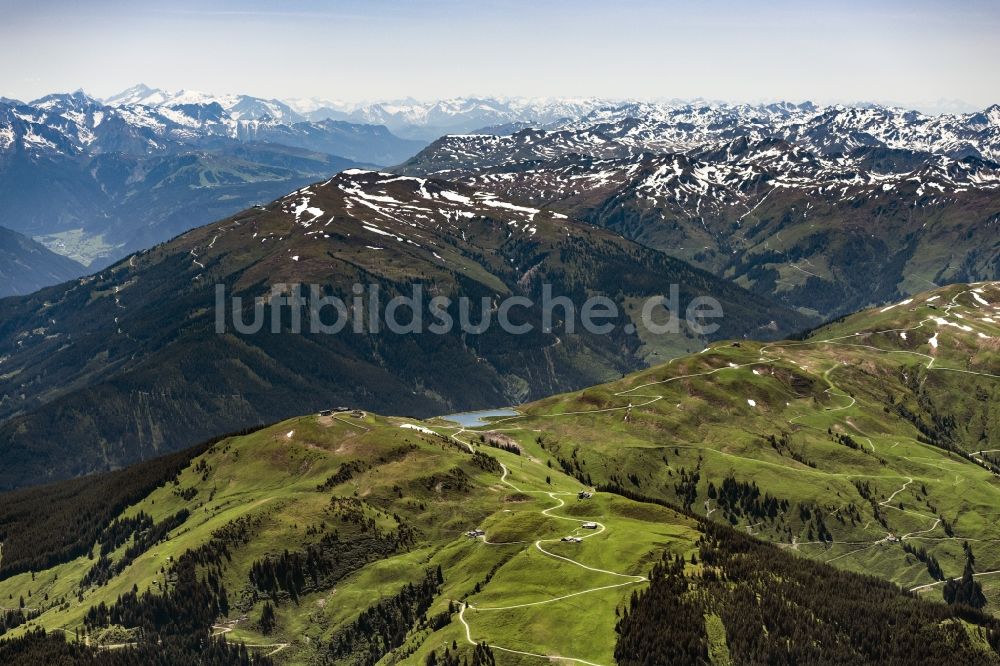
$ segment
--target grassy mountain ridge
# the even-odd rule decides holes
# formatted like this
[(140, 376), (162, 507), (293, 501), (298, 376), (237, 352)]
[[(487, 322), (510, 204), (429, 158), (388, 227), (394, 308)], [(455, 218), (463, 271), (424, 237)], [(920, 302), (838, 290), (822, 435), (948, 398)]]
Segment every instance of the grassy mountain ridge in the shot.
[(1000, 396), (1000, 284), (950, 286), (875, 310), (859, 313), (818, 329), (803, 340), (766, 344), (743, 341), (713, 345), (707, 350), (605, 385), (527, 405), (524, 416), (501, 421), (505, 430), (541, 431), (546, 450), (559, 458), (564, 469), (592, 483), (607, 483), (682, 504), (694, 511), (822, 561), (855, 571), (879, 575), (923, 595), (940, 598), (946, 578), (962, 576), (968, 543), (975, 555), (977, 578), (985, 591), (988, 609), (997, 609), (1000, 534), (991, 520), (1000, 494), (995, 449), (1000, 449), (1000, 424), (995, 407)]
[[(51, 567), (0, 578), (0, 599), (25, 600), (23, 610), (29, 616), (8, 629), (5, 639), (27, 637), (27, 645), (0, 642), (31, 654), (34, 629), (80, 637), (94, 654), (141, 654), (149, 635), (176, 640), (169, 627), (181, 606), (159, 602), (192, 585), (191, 616), (209, 618), (184, 628), (193, 635), (220, 638), (282, 664), (420, 664), (472, 657), (476, 644), (484, 641), (498, 663), (530, 664), (542, 659), (596, 663), (663, 663), (659, 646), (640, 622), (640, 605), (662, 595), (633, 597), (651, 583), (659, 591), (660, 562), (682, 562), (680, 573), (687, 584), (704, 585), (712, 569), (729, 576), (735, 590), (753, 590), (730, 561), (710, 559), (730, 552), (733, 542), (744, 558), (773, 559), (768, 546), (672, 508), (625, 490), (577, 497), (587, 487), (563, 471), (541, 435), (523, 437), (496, 427), (473, 432), (442, 421), (415, 423), (409, 419), (344, 415), (299, 417), (247, 435), (222, 439), (193, 455), (185, 469), (110, 520), (102, 518), (91, 556), (72, 556)], [(911, 656), (945, 654), (968, 663), (997, 663), (996, 622), (969, 609), (961, 612), (904, 595), (893, 587), (786, 554), (779, 555), (788, 576), (797, 560), (809, 575), (788, 589), (778, 579), (768, 581), (773, 594), (793, 601), (813, 579), (857, 592), (877, 586), (887, 615), (882, 629), (869, 625), (868, 635), (882, 635), (881, 642), (852, 644), (853, 656), (875, 660), (894, 653), (891, 626), (919, 617), (906, 642)], [(684, 645), (712, 647), (712, 663), (720, 663), (720, 649), (739, 659), (745, 652), (737, 619), (699, 616), (690, 623), (674, 613), (668, 634)], [(818, 650), (831, 658), (844, 652), (840, 641), (806, 622), (791, 647)], [(864, 614), (829, 619), (836, 630), (851, 633)], [(211, 608), (198, 607), (199, 589), (215, 590)], [(787, 650), (789, 644), (759, 639), (756, 649)], [(827, 613), (826, 595), (814, 594), (813, 603)], [(145, 615), (145, 608), (163, 608), (159, 618)], [(182, 577), (183, 565), (193, 566), (190, 583)], [(782, 628), (794, 629), (797, 620), (782, 619)], [(465, 536), (472, 528), (483, 528), (481, 537)], [(732, 601), (730, 610), (742, 613), (742, 602)], [(48, 527), (44, 518), (34, 528), (43, 533)]]
[[(666, 543), (679, 552), (693, 544), (693, 523), (676, 512), (607, 495), (576, 505), (580, 483), (538, 462), (526, 462), (512, 453), (482, 446), (474, 457), (460, 441), (403, 426), (407, 421), (369, 415), (364, 418), (302, 417), (246, 436), (218, 442), (169, 483), (122, 513), (118, 520), (147, 514), (157, 524), (186, 508), (191, 515), (161, 543), (152, 543), (103, 586), (85, 586), (82, 602), (75, 594), (83, 575), (100, 563), (96, 549), (93, 559), (81, 556), (46, 571), (7, 577), (0, 585), (5, 597), (32, 594), (25, 607), (45, 610), (29, 625), (74, 630), (102, 600), (109, 605), (137, 584), (140, 591), (173, 585), (161, 570), (189, 550), (238, 528), (242, 536), (228, 543), (229, 558), (221, 564), (231, 612), (214, 629), (230, 640), (275, 647), (288, 643), (275, 657), (301, 664), (309, 655), (338, 664), (344, 640), (355, 646), (351, 653), (368, 650), (349, 629), (361, 610), (392, 598), (408, 583), (418, 583), (427, 571), (441, 565), (444, 584), (426, 613), (428, 621), (449, 610), (449, 601), (472, 595), (475, 605), (463, 614), (476, 636), (497, 626), (482, 615), (497, 600), (539, 600), (567, 586), (589, 587), (592, 576), (616, 586), (593, 594), (590, 601), (597, 624), (566, 632), (566, 622), (577, 612), (575, 604), (540, 614), (527, 609), (496, 612), (519, 627), (514, 646), (557, 638), (563, 648), (609, 657), (614, 641), (614, 608)], [(454, 609), (436, 630), (433, 623), (409, 633), (396, 654), (417, 664), (430, 651), (463, 639), (464, 629)], [(593, 567), (624, 567), (629, 575), (597, 574), (542, 554), (530, 543), (492, 546), (462, 534), (482, 525), (492, 541), (550, 538), (544, 549), (574, 557), (582, 548)], [(607, 532), (593, 533), (593, 544), (620, 543), (611, 554), (601, 545), (561, 543), (559, 539), (574, 529), (561, 515), (607, 522)], [(285, 578), (281, 567), (303, 553), (304, 579)], [(266, 603), (276, 609), (276, 627), (263, 634), (258, 619)], [(111, 562), (119, 562), (137, 535), (109, 552)], [(626, 544), (612, 538), (626, 529), (633, 534)], [(571, 500), (565, 511), (542, 513)], [(13, 636), (29, 628), (21, 624)]]

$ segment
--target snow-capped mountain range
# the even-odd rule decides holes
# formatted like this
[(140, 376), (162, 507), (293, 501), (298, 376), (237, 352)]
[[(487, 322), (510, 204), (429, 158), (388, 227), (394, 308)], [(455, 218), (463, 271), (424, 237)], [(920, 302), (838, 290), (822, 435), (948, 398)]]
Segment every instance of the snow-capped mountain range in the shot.
[(804, 310), (828, 317), (908, 294), (941, 282), (1000, 278), (1000, 246), (990, 241), (1000, 223), (1000, 164), (989, 157), (999, 154), (1000, 106), (975, 114), (936, 117), (884, 108), (816, 108), (809, 105), (774, 105), (767, 107), (691, 107), (668, 109), (657, 105), (638, 104), (597, 110), (582, 118), (552, 128), (523, 130), (508, 134), (448, 135), (396, 169), (398, 173), (451, 179), (532, 206), (547, 207), (608, 228)]
[[(366, 125), (383, 125), (395, 133), (430, 140), (449, 134), (508, 134), (525, 127), (546, 131), (537, 140), (546, 145), (561, 137), (573, 140), (561, 149), (601, 156), (620, 156), (625, 152), (680, 152), (741, 137), (751, 139), (780, 138), (822, 154), (840, 153), (865, 145), (931, 152), (957, 158), (972, 155), (993, 160), (1000, 160), (1000, 104), (976, 113), (929, 115), (899, 108), (873, 105), (819, 107), (811, 103), (737, 104), (699, 102), (624, 102), (594, 98), (459, 98), (431, 101), (404, 100), (353, 104), (316, 98), (288, 100), (268, 99), (239, 94), (215, 95), (189, 90), (170, 92), (140, 84), (101, 101), (80, 92), (45, 96), (26, 105), (3, 99), (1, 108), (16, 107), (15, 118), (61, 130), (76, 146), (94, 144), (100, 149), (103, 122), (124, 123), (153, 150), (162, 149), (161, 140), (190, 141), (208, 137), (266, 140), (277, 128), (306, 130), (323, 121), (337, 120)], [(16, 133), (9, 118), (0, 117), (0, 149), (11, 147)], [(43, 132), (26, 132), (26, 143), (37, 146), (61, 143)], [(354, 160), (364, 157), (341, 154)]]
[(467, 97), (428, 101), (410, 99), (355, 103), (314, 97), (283, 100), (259, 98), (240, 94), (215, 95), (191, 90), (168, 91), (139, 84), (103, 100), (105, 104), (114, 107), (134, 107), (170, 108), (218, 104), (233, 121), (266, 119), (286, 123), (309, 121), (338, 120), (362, 124), (384, 125), (398, 135), (430, 141), (448, 133), (473, 131), (488, 127), (512, 124), (540, 126), (577, 119), (610, 103), (597, 98), (573, 99)]
[[(82, 92), (51, 95), (27, 103), (0, 98), (0, 214), (7, 225), (62, 252), (69, 232), (99, 243), (70, 254), (84, 263), (115, 258), (247, 205), (264, 200), (357, 163), (387, 165), (403, 162), (435, 138), (432, 144), (396, 169), (405, 174), (455, 179), (534, 206), (552, 203), (571, 215), (606, 225), (664, 250), (677, 243), (679, 256), (711, 270), (721, 270), (734, 250), (726, 225), (735, 224), (796, 192), (799, 206), (825, 201), (841, 208), (861, 199), (936, 211), (955, 200), (1000, 192), (1000, 105), (974, 113), (931, 115), (887, 106), (818, 106), (810, 103), (738, 104), (698, 101), (626, 102), (597, 99), (458, 98), (428, 102), (409, 100), (356, 104), (318, 99), (277, 100), (243, 95), (214, 95), (191, 91), (170, 92), (139, 85), (101, 101)], [(608, 206), (625, 201), (643, 222), (619, 220)], [(686, 229), (682, 235), (659, 233), (671, 223)]]
[(957, 159), (972, 156), (995, 161), (1000, 159), (1000, 104), (977, 113), (931, 116), (889, 107), (817, 107), (811, 104), (676, 106), (646, 103), (630, 103), (597, 108), (575, 119), (548, 125), (537, 125), (520, 132), (483, 132), (444, 136), (422, 155), (428, 159), (435, 151), (443, 156), (442, 165), (454, 164), (465, 156), (482, 164), (503, 163), (573, 154), (602, 158), (617, 158), (644, 153), (677, 153), (724, 144), (740, 137), (755, 142), (767, 139), (781, 139), (819, 155), (841, 155), (862, 147), (900, 149), (943, 155)]
[(279, 102), (239, 96), (218, 99), (192, 93), (167, 96), (151, 89), (135, 88), (107, 103), (80, 92), (49, 95), (28, 103), (0, 98), (0, 218), (6, 226), (86, 265), (102, 264), (258, 202), (268, 201), (286, 192), (354, 165), (393, 165), (416, 153), (426, 142), (399, 138), (382, 126), (331, 120), (306, 121)]
[(282, 102), (239, 95), (220, 97), (184, 92), (171, 95), (143, 87), (135, 87), (107, 101), (100, 101), (82, 92), (49, 95), (28, 103), (0, 98), (0, 152), (18, 150), (35, 154), (48, 151), (76, 154), (127, 152), (131, 154), (178, 152), (224, 140), (270, 142), (331, 154), (361, 162), (391, 164), (413, 154), (423, 145), (419, 142), (397, 138), (382, 127), (328, 120), (309, 122)]
[(779, 138), (795, 143), (820, 154), (842, 153), (858, 147), (884, 147), (929, 152), (959, 158), (971, 155), (994, 160), (1000, 159), (1000, 105), (994, 105), (978, 113), (928, 115), (915, 111), (874, 105), (818, 107), (810, 103), (797, 104), (783, 103), (764, 105), (664, 105), (636, 103), (598, 109), (573, 123), (563, 125), (561, 129), (609, 132), (622, 144), (675, 152), (743, 136), (750, 139)]
[(288, 100), (263, 99), (240, 95), (213, 96), (189, 91), (170, 93), (141, 86), (106, 100), (111, 105), (134, 103), (156, 106), (217, 103), (238, 119), (280, 118), (286, 121), (334, 119), (365, 124), (383, 125), (399, 135), (431, 140), (447, 134), (476, 133), (504, 133), (519, 129), (618, 131), (618, 142), (646, 150), (680, 151), (741, 136), (756, 139), (775, 137), (798, 143), (826, 155), (861, 146), (881, 146), (939, 153), (955, 157), (971, 155), (1000, 161), (1000, 104), (978, 112), (931, 115), (899, 107), (870, 104), (818, 106), (811, 103), (731, 104), (720, 102), (672, 100), (659, 102), (623, 101), (594, 98), (524, 98), (462, 97), (433, 101), (404, 100), (352, 103), (315, 98)]

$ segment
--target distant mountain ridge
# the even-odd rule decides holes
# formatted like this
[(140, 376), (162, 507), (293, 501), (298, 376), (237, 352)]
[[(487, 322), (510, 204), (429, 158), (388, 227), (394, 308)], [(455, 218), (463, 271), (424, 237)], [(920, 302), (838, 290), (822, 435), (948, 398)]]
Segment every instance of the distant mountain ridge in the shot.
[[(224, 100), (231, 106), (191, 95), (175, 104), (154, 106), (132, 103), (112, 106), (79, 92), (46, 96), (27, 104), (13, 100), (0, 100), (0, 220), (15, 231), (42, 240), (48, 247), (99, 268), (128, 253), (149, 247), (191, 229), (352, 166), (396, 163), (415, 153), (425, 144), (396, 137), (383, 127), (335, 121), (307, 122), (279, 103), (245, 97)], [(121, 98), (127, 103), (137, 95)]]
[(320, 98), (266, 99), (239, 94), (215, 95), (194, 91), (169, 92), (140, 84), (104, 100), (111, 107), (126, 107), (136, 105), (165, 108), (217, 104), (236, 120), (276, 119), (288, 123), (333, 119), (365, 124), (384, 125), (394, 132), (427, 140), (454, 133), (479, 132), (484, 128), (521, 124), (538, 129), (580, 129), (632, 121), (629, 143), (678, 152), (743, 136), (750, 139), (783, 138), (827, 155), (862, 146), (880, 146), (937, 153), (959, 158), (969, 155), (995, 160), (1000, 159), (1000, 105), (995, 104), (981, 111), (930, 114), (895, 106), (868, 103), (828, 105), (786, 102), (742, 104), (696, 100), (626, 101), (588, 97), (579, 98), (461, 97), (425, 101), (412, 99), (353, 103)]
[(782, 138), (826, 154), (864, 146), (896, 148), (931, 152), (959, 158), (971, 155), (994, 160), (1000, 159), (1000, 104), (975, 112), (932, 115), (897, 107), (870, 104), (819, 106), (811, 103), (733, 104), (674, 100), (666, 102), (624, 102), (594, 98), (574, 99), (504, 99), (471, 97), (425, 102), (410, 100), (352, 105), (341, 103), (325, 107), (320, 100), (312, 104), (290, 103), (311, 119), (330, 118), (387, 125), (394, 132), (430, 140), (445, 134), (482, 133), (483, 128), (521, 123), (537, 129), (560, 130), (597, 129), (605, 125), (627, 125), (629, 130), (619, 138), (633, 146), (654, 147), (660, 150), (682, 151), (743, 136), (751, 139)]
[(170, 91), (139, 84), (103, 100), (111, 107), (141, 106), (167, 108), (197, 105), (218, 104), (237, 120), (277, 119), (287, 124), (309, 121), (337, 120), (356, 124), (385, 126), (396, 135), (427, 142), (447, 133), (474, 131), (484, 127), (520, 123), (537, 126), (576, 119), (609, 102), (597, 98), (529, 99), (516, 98), (464, 97), (430, 101), (406, 100), (354, 103), (320, 98), (266, 99), (239, 94), (216, 95), (190, 90)]

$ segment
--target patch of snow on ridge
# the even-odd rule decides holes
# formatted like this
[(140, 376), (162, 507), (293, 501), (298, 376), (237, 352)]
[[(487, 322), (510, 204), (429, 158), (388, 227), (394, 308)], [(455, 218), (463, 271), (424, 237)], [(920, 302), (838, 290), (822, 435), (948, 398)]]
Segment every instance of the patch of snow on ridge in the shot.
[(363, 228), (368, 231), (374, 233), (385, 236), (393, 238), (398, 241), (403, 241), (403, 238), (391, 233), (368, 224), (362, 224)]
[(476, 198), (476, 202), (487, 206), (505, 209), (527, 214), (533, 217), (539, 213), (539, 209), (517, 205), (505, 201), (497, 200), (496, 196), (491, 194), (477, 193)]
[(456, 192), (445, 190), (440, 193), (441, 197), (449, 201), (468, 205), (472, 205), (473, 203), (472, 199), (464, 195), (462, 195)]
[(951, 326), (959, 329), (966, 332), (971, 332), (974, 330), (969, 325), (964, 325), (949, 321), (940, 317), (934, 317), (933, 319), (937, 325)]
[(409, 429), (415, 430), (424, 434), (434, 435), (438, 434), (432, 430), (428, 428), (414, 424), (406, 423), (400, 425), (400, 428)]
[[(309, 226), (311, 223), (324, 214), (323, 210), (316, 207), (309, 206), (309, 199), (306, 198), (295, 208), (294, 213), (297, 221), (305, 226)], [(303, 214), (307, 214), (311, 216), (311, 219), (305, 222), (301, 220)]]

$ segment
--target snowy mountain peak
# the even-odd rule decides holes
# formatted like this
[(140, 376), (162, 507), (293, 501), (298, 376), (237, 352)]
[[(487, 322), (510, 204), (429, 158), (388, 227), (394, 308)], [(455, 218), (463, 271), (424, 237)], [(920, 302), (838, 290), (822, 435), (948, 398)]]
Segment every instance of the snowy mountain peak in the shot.
[(194, 90), (183, 90), (171, 92), (149, 87), (144, 84), (138, 84), (103, 101), (106, 105), (117, 108), (128, 107), (149, 107), (157, 110), (182, 108), (186, 111), (196, 107), (210, 107), (214, 105), (228, 114), (233, 121), (266, 119), (278, 122), (289, 123), (300, 122), (306, 119), (285, 102), (275, 99), (264, 99), (246, 95), (216, 95)]
[(100, 106), (100, 101), (87, 95), (81, 88), (71, 93), (57, 93), (44, 96), (31, 102), (30, 106), (45, 110), (74, 110), (78, 111), (87, 108)]
[(140, 83), (117, 94), (104, 99), (104, 103), (110, 106), (145, 105), (150, 106), (157, 106), (165, 103), (168, 98), (167, 93), (162, 90), (150, 87), (144, 84)]
[(991, 125), (995, 127), (1000, 127), (1000, 104), (995, 104), (986, 109), (984, 113)]

